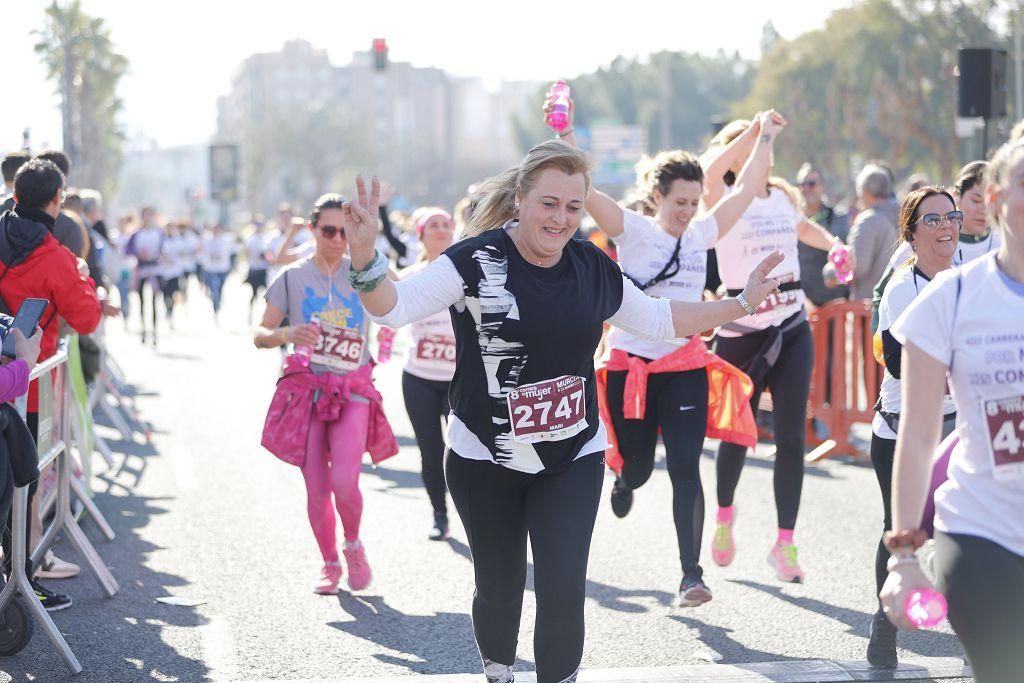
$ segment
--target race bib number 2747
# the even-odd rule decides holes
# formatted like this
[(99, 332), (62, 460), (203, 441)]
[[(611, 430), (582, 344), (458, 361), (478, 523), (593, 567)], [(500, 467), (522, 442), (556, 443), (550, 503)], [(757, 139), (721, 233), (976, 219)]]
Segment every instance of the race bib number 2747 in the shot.
[(521, 443), (534, 443), (546, 440), (557, 441), (572, 437), (587, 428), (584, 377), (565, 375), (554, 379), (520, 386), (510, 392), (507, 399), (514, 440)]

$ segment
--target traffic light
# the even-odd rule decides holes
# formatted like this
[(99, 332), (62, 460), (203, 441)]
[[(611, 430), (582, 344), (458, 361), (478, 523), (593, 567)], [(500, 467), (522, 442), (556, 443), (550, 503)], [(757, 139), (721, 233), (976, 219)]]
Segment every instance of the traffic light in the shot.
[(372, 47), (375, 70), (380, 71), (386, 70), (388, 63), (388, 49), (386, 41), (383, 37), (373, 39)]

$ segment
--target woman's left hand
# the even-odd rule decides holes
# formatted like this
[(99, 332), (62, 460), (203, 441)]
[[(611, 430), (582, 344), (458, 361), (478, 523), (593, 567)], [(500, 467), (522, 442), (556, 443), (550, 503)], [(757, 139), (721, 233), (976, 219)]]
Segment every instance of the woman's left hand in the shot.
[(899, 629), (915, 630), (919, 628), (906, 617), (905, 608), (909, 594), (914, 590), (929, 589), (934, 589), (933, 585), (924, 573), (917, 561), (910, 563), (898, 564), (891, 569), (879, 596), (884, 611), (889, 620)]
[(755, 310), (761, 305), (767, 296), (778, 289), (780, 281), (768, 275), (785, 259), (781, 251), (775, 251), (762, 261), (749, 276), (747, 285), (743, 291), (743, 296)]

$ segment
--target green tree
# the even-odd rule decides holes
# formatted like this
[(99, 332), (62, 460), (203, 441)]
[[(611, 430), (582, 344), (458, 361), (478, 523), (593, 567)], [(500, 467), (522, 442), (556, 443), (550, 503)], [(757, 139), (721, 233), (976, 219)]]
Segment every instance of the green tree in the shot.
[(72, 160), (72, 180), (75, 185), (98, 188), (109, 194), (113, 192), (121, 162), (121, 152), (124, 137), (116, 121), (123, 104), (116, 94), (117, 85), (128, 69), (128, 60), (116, 51), (104, 21), (84, 14), (79, 0), (72, 0), (62, 5), (55, 0), (46, 9), (44, 28), (33, 33), (37, 41), (35, 48), (47, 69), (48, 78), (55, 82), (62, 101), (63, 137), (64, 150)]
[(734, 107), (733, 114), (744, 115), (753, 110), (773, 107), (784, 113), (791, 123), (778, 152), (778, 170), (790, 176), (804, 160), (812, 160), (839, 179), (850, 178), (860, 163), (869, 158), (885, 158), (899, 177), (913, 171), (925, 171), (939, 183), (948, 179), (959, 162), (955, 125), (957, 94), (955, 71), (958, 47), (1004, 47), (1004, 41), (987, 22), (996, 3), (990, 0), (867, 0), (833, 13), (821, 30), (806, 33), (791, 41), (777, 40), (763, 59), (749, 96)]

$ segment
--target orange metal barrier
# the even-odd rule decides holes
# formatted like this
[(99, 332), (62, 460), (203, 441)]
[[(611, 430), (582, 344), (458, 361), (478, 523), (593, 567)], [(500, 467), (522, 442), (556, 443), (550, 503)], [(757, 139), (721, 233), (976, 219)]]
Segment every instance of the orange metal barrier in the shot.
[[(809, 416), (822, 421), (828, 428), (830, 438), (824, 442), (810, 441), (818, 445), (806, 458), (812, 462), (839, 455), (857, 455), (858, 451), (849, 440), (850, 427), (856, 423), (870, 423), (874, 414), (873, 407), (878, 395), (883, 370), (874, 359), (871, 325), (871, 306), (869, 301), (829, 302), (808, 315), (814, 340), (815, 358), (809, 402)], [(831, 387), (828, 380), (830, 342), (831, 346)]]

